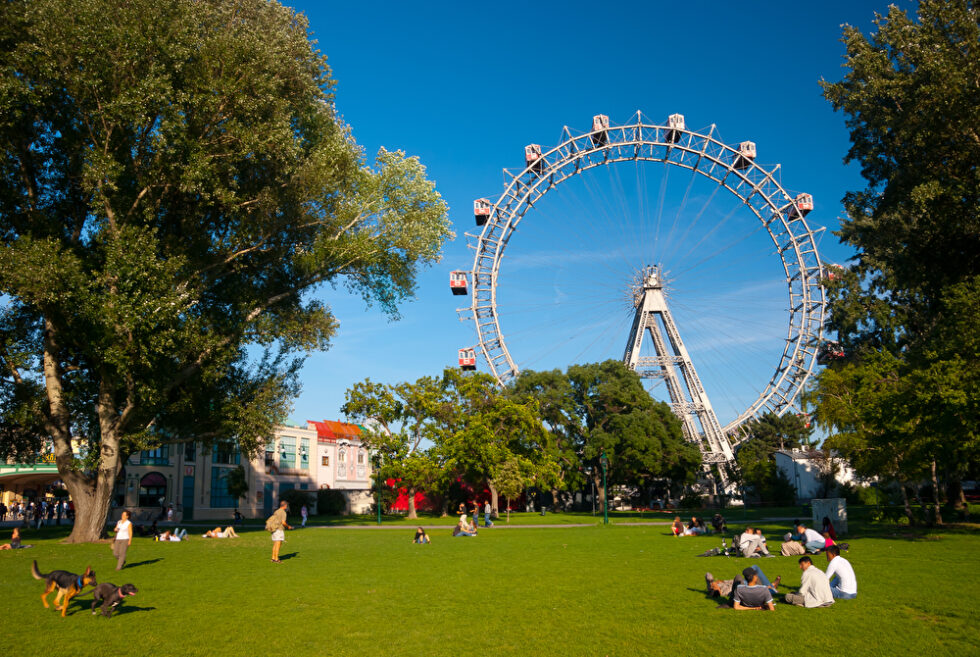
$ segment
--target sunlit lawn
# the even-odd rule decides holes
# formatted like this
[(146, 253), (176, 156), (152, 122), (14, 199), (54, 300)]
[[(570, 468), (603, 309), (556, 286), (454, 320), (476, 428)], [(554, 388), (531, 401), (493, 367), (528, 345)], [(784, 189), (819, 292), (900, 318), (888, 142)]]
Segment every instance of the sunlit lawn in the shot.
[[(730, 578), (750, 560), (694, 557), (719, 542), (716, 537), (673, 538), (663, 525), (576, 528), (524, 528), (513, 531), (485, 530), (476, 538), (451, 538), (449, 527), (432, 530), (432, 545), (413, 545), (411, 527), (382, 531), (316, 527), (288, 532), (281, 565), (271, 563), (269, 534), (254, 527), (237, 539), (205, 540), (198, 533), (183, 544), (134, 539), (128, 568), (116, 573), (109, 545), (63, 545), (57, 541), (64, 528), (26, 536), (34, 549), (0, 552), (0, 589), (3, 593), (0, 633), (5, 654), (62, 657), (81, 655), (257, 655), (649, 655), (653, 654), (782, 655), (809, 653), (848, 655), (975, 655), (979, 627), (974, 586), (980, 537), (970, 528), (918, 536), (892, 529), (852, 527), (850, 559), (858, 573), (860, 596), (827, 609), (807, 610), (780, 605), (772, 614), (716, 609), (716, 602), (703, 596), (705, 570)], [(90, 563), (101, 581), (135, 584), (141, 591), (108, 620), (90, 615), (91, 593), (77, 597), (65, 619), (39, 602), (43, 584), (29, 576), (32, 558), (46, 572), (57, 567), (80, 573)], [(795, 558), (756, 560), (771, 578), (779, 574), (792, 587), (800, 582)], [(764, 525), (775, 542), (779, 523)]]

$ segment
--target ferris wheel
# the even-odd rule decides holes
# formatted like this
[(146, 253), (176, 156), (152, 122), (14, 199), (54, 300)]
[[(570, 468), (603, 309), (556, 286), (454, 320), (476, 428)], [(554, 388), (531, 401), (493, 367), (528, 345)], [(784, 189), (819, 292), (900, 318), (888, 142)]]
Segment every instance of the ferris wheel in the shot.
[[(734, 402), (723, 425), (713, 420), (724, 444), (701, 445), (707, 463), (731, 460), (730, 444), (740, 441), (739, 426), (766, 413), (802, 413), (801, 393), (821, 354), (826, 297), (821, 281), (824, 273), (816, 245), (820, 230), (813, 230), (805, 218), (814, 207), (811, 194), (792, 194), (781, 185), (779, 165), (767, 169), (756, 162), (756, 144), (747, 140), (731, 146), (721, 141), (713, 125), (706, 131), (689, 130), (682, 114), (670, 114), (665, 124), (656, 124), (637, 112), (625, 125), (613, 125), (605, 115), (593, 116), (591, 130), (575, 133), (566, 126), (556, 147), (528, 144), (524, 150), (524, 167), (515, 173), (505, 169), (504, 190), (495, 201), (483, 197), (473, 202), (478, 234), (468, 235), (475, 253), (471, 269), (452, 271), (449, 284), (454, 294), (469, 295), (470, 305), (457, 310), (461, 319), (474, 322), (477, 343), (459, 350), (459, 367), (475, 370), (479, 356), (502, 386), (518, 376), (525, 356), (510, 349), (516, 326), (509, 327), (499, 299), (506, 293), (507, 252), (523, 221), (526, 228), (552, 196), (559, 196), (580, 177), (598, 176), (597, 171), (632, 164), (660, 168), (665, 182), (671, 170), (686, 170), (691, 177), (670, 229), (678, 238), (655, 254), (646, 248), (643, 230), (629, 230), (619, 241), (638, 253), (640, 260), (630, 265), (633, 279), (621, 281), (624, 294), (607, 293), (616, 304), (627, 298), (626, 319), (633, 319), (633, 332), (610, 330), (612, 342), (628, 342), (624, 362), (645, 376), (666, 380), (675, 413), (680, 416), (707, 402), (707, 396), (681, 399), (666, 371), (675, 365), (681, 368), (677, 378), (693, 391), (703, 387), (691, 363), (700, 358), (697, 347), (688, 356), (679, 336), (685, 329), (684, 322), (674, 322), (666, 303), (684, 306), (683, 273), (693, 267), (672, 260), (685, 248), (696, 263), (716, 261), (735, 270), (738, 266), (729, 245), (711, 250), (712, 238), (720, 234), (719, 226), (732, 214), (744, 214), (753, 227), (743, 224), (742, 233), (756, 235), (771, 282), (783, 290), (778, 293), (766, 292), (765, 304), (777, 304), (782, 328), (769, 340), (767, 378), (750, 383), (751, 397)], [(690, 228), (713, 204), (720, 189), (734, 209), (696, 241)], [(639, 353), (645, 318), (656, 312), (661, 319), (660, 331), (649, 321), (654, 351), (646, 357)], [(695, 182), (707, 188), (702, 208), (692, 220), (685, 211)], [(706, 301), (688, 322), (688, 328), (708, 317), (727, 329), (731, 326)], [(761, 304), (744, 300), (734, 313), (748, 322)], [(718, 380), (741, 374), (749, 368), (721, 363)], [(646, 209), (657, 207), (656, 225), (659, 231), (665, 204), (663, 191)], [(593, 214), (623, 215), (609, 208), (618, 202), (598, 200)], [(598, 218), (594, 234), (598, 241), (616, 221)], [(728, 274), (705, 278), (709, 287), (721, 287), (732, 278)], [(585, 205), (573, 201), (558, 213), (564, 220)], [(642, 199), (646, 186), (639, 167), (634, 193)], [(756, 329), (742, 327), (740, 336), (748, 343)], [(559, 332), (564, 322), (552, 320), (545, 328)], [(605, 254), (597, 251), (588, 266), (596, 267)], [(586, 252), (593, 241), (583, 236), (579, 252)], [(525, 263), (541, 244), (525, 247)], [(623, 183), (615, 172), (607, 178), (614, 185)], [(678, 289), (669, 293), (672, 268)], [(701, 419), (701, 439), (708, 432), (707, 420)], [(730, 292), (727, 301), (739, 304), (737, 291)], [(744, 239), (737, 233), (728, 237), (733, 244)], [(613, 313), (598, 312), (596, 322)], [(561, 342), (558, 336), (549, 338), (548, 344)], [(549, 242), (554, 230), (539, 240)], [(561, 305), (561, 292), (553, 301)]]

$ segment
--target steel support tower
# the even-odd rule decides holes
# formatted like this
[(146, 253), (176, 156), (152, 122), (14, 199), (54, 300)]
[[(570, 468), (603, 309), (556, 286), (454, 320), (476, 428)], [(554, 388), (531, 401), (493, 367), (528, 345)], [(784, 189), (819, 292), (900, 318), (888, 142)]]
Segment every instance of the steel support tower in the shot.
[[(724, 465), (734, 460), (732, 448), (720, 425), (667, 305), (660, 268), (653, 265), (642, 272), (640, 285), (634, 290), (635, 315), (624, 357), (625, 364), (644, 378), (661, 378), (665, 381), (673, 412), (682, 422), (685, 439), (697, 443), (701, 451), (704, 468), (709, 474), (712, 463), (718, 465), (720, 487), (727, 495), (733, 492)], [(646, 334), (649, 334), (656, 356), (641, 356), (641, 348)]]

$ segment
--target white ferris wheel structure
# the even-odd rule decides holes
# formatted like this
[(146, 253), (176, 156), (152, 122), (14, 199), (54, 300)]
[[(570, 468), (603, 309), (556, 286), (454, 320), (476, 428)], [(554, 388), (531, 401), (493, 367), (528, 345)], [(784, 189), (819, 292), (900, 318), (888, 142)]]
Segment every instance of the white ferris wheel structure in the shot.
[(591, 130), (577, 134), (565, 126), (559, 144), (550, 148), (531, 143), (524, 148), (524, 167), (515, 173), (505, 169), (504, 190), (495, 201), (488, 198), (474, 200), (474, 215), (480, 233), (469, 235), (474, 253), (472, 268), (450, 273), (450, 287), (455, 295), (469, 295), (469, 306), (457, 309), (461, 319), (474, 323), (477, 339), (473, 346), (459, 349), (459, 366), (475, 370), (478, 356), (502, 386), (519, 375), (519, 356), (511, 352), (506, 323), (498, 306), (507, 248), (524, 220), (529, 220), (548, 194), (559, 194), (563, 184), (592, 170), (624, 163), (648, 163), (690, 171), (690, 175), (728, 193), (738, 207), (754, 216), (754, 231), (765, 234), (769, 261), (779, 263), (784, 290), (781, 309), (787, 319), (780, 347), (774, 353), (768, 382), (759, 382), (754, 396), (721, 425), (694, 365), (700, 355), (689, 352), (683, 339), (684, 328), (675, 321), (670, 306), (682, 300), (669, 293), (671, 280), (665, 265), (650, 261), (634, 267), (629, 287), (631, 329), (617, 338), (624, 363), (643, 377), (664, 383), (672, 410), (682, 422), (685, 437), (699, 445), (706, 468), (733, 461), (733, 448), (743, 437), (740, 426), (765, 414), (803, 413), (802, 391), (818, 363), (824, 335), (826, 296), (821, 280), (826, 275), (818, 253), (816, 238), (822, 229), (814, 230), (805, 219), (814, 206), (811, 194), (791, 194), (780, 184), (780, 165), (767, 169), (756, 162), (756, 144), (748, 140), (730, 146), (719, 139), (714, 126), (703, 132), (689, 130), (681, 114), (671, 114), (664, 124), (656, 124), (638, 112), (625, 125), (612, 125), (606, 115), (593, 116)]

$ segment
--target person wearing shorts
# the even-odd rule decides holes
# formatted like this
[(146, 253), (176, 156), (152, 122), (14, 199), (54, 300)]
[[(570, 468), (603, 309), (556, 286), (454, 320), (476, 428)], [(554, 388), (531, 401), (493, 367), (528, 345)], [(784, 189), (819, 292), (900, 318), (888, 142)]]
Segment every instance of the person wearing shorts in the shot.
[(272, 532), (271, 539), (273, 541), (272, 556), (271, 560), (275, 563), (280, 563), (279, 554), (282, 542), (285, 541), (284, 530), (293, 528), (286, 522), (288, 507), (288, 503), (284, 500), (280, 502), (280, 507), (273, 515), (273, 522), (276, 527)]

